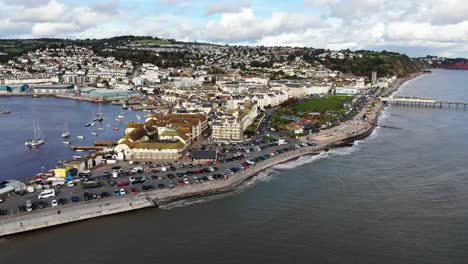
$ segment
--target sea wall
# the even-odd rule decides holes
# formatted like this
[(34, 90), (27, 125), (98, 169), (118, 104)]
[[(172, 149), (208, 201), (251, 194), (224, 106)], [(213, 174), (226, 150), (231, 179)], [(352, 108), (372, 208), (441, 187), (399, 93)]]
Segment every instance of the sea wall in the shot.
[(130, 211), (148, 207), (155, 206), (153, 201), (144, 196), (132, 196), (128, 196), (123, 198), (111, 198), (104, 200), (96, 200), (96, 201), (39, 210), (0, 220), (0, 237), (13, 234), (59, 225), (92, 218)]

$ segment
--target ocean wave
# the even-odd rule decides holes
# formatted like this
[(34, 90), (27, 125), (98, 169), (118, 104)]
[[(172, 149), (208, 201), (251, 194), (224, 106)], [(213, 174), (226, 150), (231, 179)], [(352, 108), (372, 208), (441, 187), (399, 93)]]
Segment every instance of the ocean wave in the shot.
[(198, 197), (185, 199), (170, 203), (165, 205), (162, 205), (158, 208), (163, 209), (171, 209), (188, 206), (195, 204), (203, 203), (225, 198), (231, 196), (236, 195), (254, 186), (259, 183), (264, 182), (269, 182), (273, 179), (273, 175), (278, 173), (271, 168), (269, 168), (260, 172), (255, 176), (248, 180), (244, 182), (239, 186), (234, 191), (220, 194), (216, 194), (204, 197)]

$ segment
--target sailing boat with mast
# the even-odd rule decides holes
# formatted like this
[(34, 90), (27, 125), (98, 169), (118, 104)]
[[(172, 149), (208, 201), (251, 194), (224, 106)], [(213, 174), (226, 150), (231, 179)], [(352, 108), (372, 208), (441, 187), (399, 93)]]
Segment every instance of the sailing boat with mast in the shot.
[(70, 137), (70, 132), (68, 128), (68, 123), (69, 122), (65, 121), (65, 128), (64, 132), (62, 132), (61, 136), (63, 137), (61, 138), (66, 138)]
[(101, 110), (101, 102), (99, 102), (99, 110), (97, 116), (97, 121), (102, 122), (103, 120), (103, 114)]
[(31, 147), (35, 147), (41, 145), (45, 143), (42, 132), (38, 124), (35, 123), (35, 121), (33, 121), (34, 139), (27, 140), (25, 143), (25, 146)]

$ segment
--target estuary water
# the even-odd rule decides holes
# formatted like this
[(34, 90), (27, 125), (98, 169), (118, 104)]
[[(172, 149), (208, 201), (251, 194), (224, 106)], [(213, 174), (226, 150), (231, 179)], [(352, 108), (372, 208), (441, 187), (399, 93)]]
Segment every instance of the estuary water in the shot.
[[(377, 128), (370, 137), (358, 142), (353, 146), (279, 165), (258, 177), (242, 192), (217, 199), (207, 199), (203, 202), (183, 202), (165, 209), (148, 209), (7, 237), (0, 245), (0, 263), (71, 263), (328, 263), (468, 263), (468, 110), (391, 106), (384, 109), (379, 124), (398, 128)], [(430, 74), (404, 84), (397, 94), (468, 102), (468, 73), (464, 71), (450, 71), (437, 70)], [(2, 170), (14, 171), (14, 165), (1, 160)]]
[[(0, 180), (13, 179), (23, 179), (28, 178), (40, 172), (55, 168), (57, 161), (70, 160), (73, 156), (82, 155), (87, 152), (75, 152), (70, 149), (71, 145), (93, 145), (96, 140), (110, 140), (118, 138), (124, 132), (125, 122), (131, 120), (138, 121), (135, 114), (139, 114), (143, 118), (144, 114), (133, 111), (125, 111), (119, 106), (108, 104), (101, 104), (101, 110), (105, 119), (101, 122), (96, 122), (95, 126), (85, 127), (85, 124), (94, 119), (99, 111), (99, 104), (95, 103), (48, 97), (33, 98), (29, 97), (0, 97), (0, 110), (9, 110), (12, 114), (0, 115)], [(46, 141), (44, 145), (34, 148), (25, 147), (23, 142), (34, 137), (33, 121), (38, 124)], [(65, 129), (67, 122), (71, 136), (69, 145), (64, 144), (61, 134)], [(121, 113), (125, 114), (123, 122), (118, 122), (114, 119)], [(84, 135), (84, 140), (76, 138)], [(90, 133), (96, 132), (97, 136)]]

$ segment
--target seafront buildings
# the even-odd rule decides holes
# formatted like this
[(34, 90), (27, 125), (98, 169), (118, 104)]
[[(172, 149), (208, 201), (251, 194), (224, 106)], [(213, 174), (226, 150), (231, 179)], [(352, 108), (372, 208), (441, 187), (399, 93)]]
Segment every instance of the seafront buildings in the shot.
[(172, 161), (180, 159), (186, 152), (193, 142), (199, 139), (207, 128), (207, 119), (205, 115), (197, 114), (170, 114), (168, 115), (153, 115), (146, 119), (145, 123), (128, 123), (126, 126), (125, 134), (122, 138), (118, 140), (118, 145), (114, 148), (114, 152), (117, 153), (117, 159), (121, 160), (130, 159), (147, 159), (165, 161)]
[[(0, 95), (20, 94), (52, 95), (81, 100), (104, 101), (121, 104), (125, 103), (137, 110), (146, 110), (154, 114), (169, 114), (173, 116), (167, 123), (164, 118), (154, 116), (141, 124), (129, 123), (124, 136), (119, 142), (117, 149), (127, 157), (154, 157), (158, 159), (180, 157), (203, 130), (211, 141), (221, 143), (240, 142), (246, 139), (245, 132), (264, 111), (279, 106), (292, 98), (301, 99), (331, 95), (363, 96), (373, 87), (386, 87), (396, 78), (389, 76), (379, 77), (375, 72), (370, 76), (356, 76), (327, 68), (322, 62), (326, 59), (341, 60), (351, 60), (361, 58), (362, 54), (349, 51), (325, 51), (321, 53), (307, 53), (298, 48), (220, 46), (204, 44), (137, 44), (129, 42), (108, 45), (101, 51), (91, 47), (72, 45), (39, 49), (25, 53), (18, 57), (0, 65)], [(101, 54), (142, 51), (156, 57), (168, 54), (185, 54), (180, 60), (181, 66), (165, 67), (151, 63), (139, 63)], [(202, 127), (195, 126), (189, 127), (176, 118), (175, 114), (197, 117)], [(189, 123), (194, 118), (186, 118)]]

